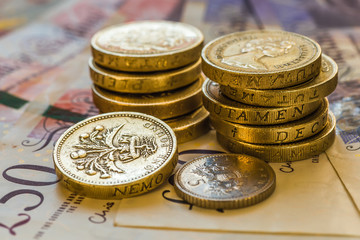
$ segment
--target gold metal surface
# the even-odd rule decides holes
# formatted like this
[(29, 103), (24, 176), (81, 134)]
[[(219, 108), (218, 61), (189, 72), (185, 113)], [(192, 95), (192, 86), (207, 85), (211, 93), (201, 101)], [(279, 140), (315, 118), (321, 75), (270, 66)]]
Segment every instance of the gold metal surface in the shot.
[(204, 107), (200, 107), (200, 108), (188, 114), (172, 119), (164, 120), (174, 131), (177, 138), (178, 144), (183, 143), (194, 139), (206, 133), (210, 130), (209, 118), (209, 113)]
[(108, 90), (126, 93), (153, 93), (167, 91), (179, 88), (190, 84), (198, 79), (201, 73), (201, 59), (184, 67), (173, 70), (159, 72), (143, 73), (132, 73), (115, 71), (103, 68), (95, 63), (91, 57), (89, 63), (90, 76), (94, 84)]
[(53, 156), (56, 172), (62, 183), (71, 191), (89, 197), (107, 199), (119, 199), (134, 196), (147, 192), (163, 183), (172, 172), (177, 162), (177, 143), (175, 135), (172, 129), (162, 121), (154, 117), (145, 114), (132, 112), (118, 112), (98, 115), (84, 120), (74, 125), (64, 132), (55, 145)]
[(200, 58), (201, 49), (203, 45), (204, 37), (200, 30), (188, 24), (177, 22), (163, 21), (156, 20), (152, 21), (140, 21), (127, 23), (106, 28), (96, 33), (91, 40), (91, 48), (93, 57), (95, 62), (102, 66), (116, 70), (134, 72), (146, 72), (167, 70), (181, 67), (196, 61)]
[(270, 125), (290, 122), (304, 117), (315, 111), (321, 105), (321, 100), (311, 103), (307, 103), (291, 106), (275, 107), (271, 108), (265, 107), (257, 107), (240, 103), (228, 98), (221, 94), (220, 88), (219, 84), (208, 79), (207, 79), (203, 85), (203, 103), (205, 108), (209, 111), (211, 115), (215, 116), (225, 121), (228, 121), (236, 123), (252, 125)]
[(313, 113), (303, 118), (290, 123), (267, 126), (262, 126), (246, 125), (228, 122), (229, 121), (224, 121), (216, 117), (210, 117), (211, 124), (219, 133), (234, 140), (237, 140), (250, 143), (261, 144), (276, 144), (294, 142), (302, 140), (312, 136), (321, 131), (325, 126), (327, 122), (329, 104), (326, 97), (319, 108)]
[(314, 77), (319, 73), (321, 64), (321, 48), (316, 42), (304, 36), (294, 33), (277, 30), (257, 30), (251, 31), (238, 32), (222, 36), (208, 43), (204, 48), (201, 55), (203, 60), (202, 67), (204, 74), (212, 80), (221, 84), (237, 88), (271, 89), (282, 88), (296, 85), (306, 81)]
[(255, 204), (264, 200), (272, 194), (275, 188), (275, 184), (276, 180), (274, 171), (266, 162), (251, 156), (236, 154), (218, 154), (203, 156), (192, 160), (186, 163), (179, 169), (175, 175), (175, 190), (179, 197), (190, 203), (200, 207), (218, 209), (229, 209), (245, 207)]
[(139, 94), (122, 94), (102, 89), (96, 86), (92, 86), (93, 99), (94, 103), (99, 109), (102, 112), (127, 111), (133, 111), (140, 112), (151, 115), (161, 119), (167, 119), (177, 117), (188, 113), (198, 108), (202, 105), (201, 88), (203, 81), (202, 75), (197, 81), (188, 86), (178, 89), (166, 92), (143, 95)]
[(319, 75), (309, 81), (299, 85), (292, 87), (281, 89), (263, 90), (246, 88), (248, 89), (234, 88), (227, 86), (222, 86), (220, 87), (223, 94), (232, 99), (246, 104), (271, 107), (283, 106), (287, 106), (316, 101), (321, 99), (327, 96), (335, 90), (338, 80), (338, 67), (335, 61), (329, 57), (323, 54), (322, 57), (322, 67)]
[(323, 152), (332, 145), (335, 139), (335, 129), (336, 121), (334, 116), (330, 111), (329, 114), (328, 121), (325, 128), (321, 132), (314, 136), (301, 141), (295, 143), (266, 145), (246, 143), (241, 141), (237, 141), (230, 138), (226, 137), (221, 134), (217, 133), (217, 138), (220, 145), (231, 152), (235, 153), (239, 153), (248, 154), (265, 160), (269, 162), (280, 162), (295, 161), (310, 158)]

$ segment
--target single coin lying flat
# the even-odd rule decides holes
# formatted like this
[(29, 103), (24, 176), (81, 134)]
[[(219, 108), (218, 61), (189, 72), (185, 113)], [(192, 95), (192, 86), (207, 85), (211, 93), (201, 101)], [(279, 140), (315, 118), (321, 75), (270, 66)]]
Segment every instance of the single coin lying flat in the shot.
[(177, 143), (175, 135), (172, 129), (162, 121), (154, 117), (145, 114), (133, 112), (116, 112), (94, 116), (76, 124), (63, 133), (56, 143), (53, 154), (53, 158), (56, 172), (64, 185), (70, 190), (81, 195), (95, 198), (110, 199), (118, 199), (135, 196), (149, 191), (163, 183), (172, 172), (177, 162)]
[(274, 192), (276, 179), (273, 169), (265, 162), (257, 158), (240, 154), (217, 154), (199, 157), (188, 162), (179, 169), (175, 175), (175, 190), (179, 197), (190, 203), (200, 207), (216, 209), (222, 208), (225, 209), (231, 209), (245, 207), (261, 202), (270, 196)]

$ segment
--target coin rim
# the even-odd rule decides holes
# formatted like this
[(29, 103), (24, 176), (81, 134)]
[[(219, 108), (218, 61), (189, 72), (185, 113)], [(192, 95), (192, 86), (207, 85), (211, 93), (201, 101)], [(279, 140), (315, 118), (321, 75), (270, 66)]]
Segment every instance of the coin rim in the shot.
[[(201, 107), (185, 115), (180, 116), (175, 118), (164, 120), (174, 131), (177, 138), (179, 144), (187, 142), (203, 135), (210, 130), (209, 117), (209, 113), (202, 105)], [(195, 118), (192, 118), (192, 121), (188, 121), (189, 116), (195, 114), (196, 114)], [(188, 132), (192, 133), (189, 138)], [(185, 118), (186, 124), (183, 123)], [(171, 126), (176, 124), (176, 126)]]
[[(276, 185), (276, 175), (272, 167), (264, 161), (256, 157), (244, 154), (225, 153), (221, 154), (206, 155), (198, 157), (188, 161), (177, 170), (174, 177), (174, 185), (175, 191), (178, 195), (180, 197), (184, 199), (190, 203), (200, 207), (208, 208), (223, 209), (229, 209), (240, 208), (250, 206), (260, 202), (266, 199), (274, 192)], [(253, 194), (245, 197), (233, 197), (225, 199), (207, 198), (199, 194), (192, 192), (185, 187), (184, 186), (181, 181), (181, 174), (187, 166), (192, 164), (197, 161), (204, 159), (208, 157), (215, 157), (218, 156), (234, 157), (243, 156), (259, 162), (264, 165), (264, 167), (268, 169), (269, 176), (269, 180), (266, 185), (261, 189), (265, 190), (257, 190), (251, 193)]]
[[(208, 107), (209, 103), (220, 107), (226, 109), (236, 109), (236, 111), (245, 111), (249, 112), (256, 109), (262, 109), (269, 112), (273, 111), (277, 111), (287, 109), (291, 109), (297, 106), (300, 106), (304, 104), (308, 106), (313, 106), (308, 103), (301, 103), (297, 105), (287, 106), (282, 106), (271, 108), (266, 108), (266, 107), (250, 105), (239, 102), (224, 96), (223, 97), (228, 101), (235, 102), (233, 103), (239, 105), (243, 105), (247, 108), (242, 108), (225, 104), (219, 101), (219, 99), (214, 97), (212, 93), (209, 90), (208, 92), (210, 84), (214, 83), (219, 85), (218, 89), (220, 92), (220, 84), (208, 78), (206, 78), (202, 86), (202, 94), (204, 107), (210, 112), (210, 115), (214, 115), (213, 111), (209, 111)], [(276, 122), (272, 120), (265, 123), (264, 122), (260, 122), (248, 121), (246, 122), (239, 120), (230, 119), (229, 117), (223, 118), (218, 115), (221, 119), (228, 121), (241, 124), (256, 125), (273, 125), (285, 123), (297, 120), (306, 116), (313, 113), (318, 108), (316, 107), (311, 111), (306, 114), (301, 116), (294, 119), (284, 119)], [(319, 103), (318, 107), (320, 106), (321, 100), (318, 100), (312, 103)]]
[[(331, 142), (327, 148), (328, 148), (334, 143), (336, 135), (336, 119), (333, 113), (329, 110), (328, 117), (328, 122), (325, 128), (321, 131), (315, 135), (311, 137), (297, 142), (284, 144), (274, 144), (270, 145), (262, 144), (255, 144), (243, 142), (244, 141), (233, 140), (227, 137), (220, 133), (216, 132), (218, 143), (225, 149), (230, 151), (228, 147), (226, 146), (224, 142), (220, 141), (218, 137), (219, 135), (228, 142), (234, 143), (239, 142), (240, 144), (250, 146), (245, 148), (249, 149), (254, 146), (263, 147), (276, 147), (279, 151), (283, 150), (292, 149), (299, 147), (302, 145), (307, 145), (314, 141), (320, 141), (325, 138), (329, 138)], [(275, 163), (290, 162), (304, 160), (309, 158), (310, 156), (301, 157), (301, 158), (293, 160), (291, 159), (277, 160), (275, 161), (271, 159), (265, 159), (269, 156), (268, 149), (267, 152), (262, 158), (269, 162)], [(326, 149), (320, 151), (318, 150), (313, 153), (312, 152), (312, 156), (326, 151)], [(251, 151), (257, 153), (258, 148), (254, 147)]]
[[(315, 89), (322, 88), (326, 89), (325, 94), (320, 96), (314, 100), (305, 101), (301, 101), (301, 103), (308, 103), (316, 101), (327, 96), (333, 92), (336, 88), (338, 80), (338, 66), (334, 60), (330, 57), (325, 54), (322, 54), (322, 59), (326, 59), (332, 65), (333, 71), (329, 78), (325, 79), (322, 81), (314, 84), (315, 80), (319, 75), (305, 82), (300, 84), (279, 89), (265, 89), (243, 88), (236, 88), (247, 93), (248, 94), (261, 95), (265, 95), (272, 91), (273, 96), (280, 95), (280, 94), (284, 97), (285, 93), (289, 100), (294, 98), (290, 95), (296, 94), (297, 95), (302, 94), (306, 91), (312, 91)], [(239, 97), (228, 94), (226, 89), (230, 89), (227, 91), (231, 91), (230, 86), (222, 85), (221, 84), (220, 88), (223, 94), (227, 97), (239, 102), (246, 104), (264, 107), (273, 107), (286, 106), (294, 104), (293, 102), (281, 104), (277, 103), (271, 104), (273, 103), (268, 104), (263, 101), (249, 101), (244, 101)], [(319, 73), (321, 75), (321, 69)]]
[[(200, 77), (194, 82), (187, 86), (185, 86), (179, 89), (171, 90), (172, 91), (177, 91), (182, 90), (187, 95), (183, 94), (180, 99), (180, 97), (164, 102), (165, 101), (151, 102), (145, 102), (145, 98), (142, 103), (126, 102), (122, 101), (122, 102), (112, 99), (99, 93), (98, 88), (102, 91), (108, 91), (112, 94), (121, 94), (116, 92), (110, 91), (94, 85), (91, 86), (92, 93), (93, 95), (94, 103), (102, 112), (109, 111), (118, 111), (117, 108), (135, 108), (131, 111), (136, 111), (141, 112), (147, 109), (145, 114), (150, 114), (156, 117), (164, 120), (165, 119), (174, 118), (191, 112), (202, 105), (202, 85), (204, 78), (201, 74)], [(194, 88), (194, 91), (190, 91), (187, 89), (191, 87)], [(175, 108), (175, 105), (182, 106), (181, 108)], [(199, 88), (195, 89), (197, 84), (199, 84)], [(106, 103), (106, 108), (101, 107)], [(190, 101), (193, 104), (189, 107)], [(169, 109), (174, 110), (169, 113)], [(160, 98), (166, 98), (165, 96)], [(126, 111), (125, 109), (120, 111)]]
[[(285, 73), (305, 67), (310, 65), (320, 59), (321, 61), (321, 56), (322, 52), (319, 44), (310, 38), (306, 36), (292, 32), (285, 31), (281, 30), (272, 30), (252, 30), (240, 32), (235, 32), (230, 34), (224, 35), (211, 41), (204, 46), (201, 53), (201, 57), (204, 63), (210, 66), (213, 70), (225, 72), (229, 72), (233, 74), (242, 75), (253, 75), (266, 76), (278, 73)], [(318, 50), (308, 62), (302, 64), (295, 67), (280, 70), (276, 71), (254, 72), (240, 71), (229, 69), (217, 65), (211, 61), (208, 57), (206, 53), (212, 50), (212, 49), (209, 50), (210, 47), (216, 46), (216, 43), (224, 39), (232, 37), (238, 35), (244, 35), (258, 33), (266, 34), (267, 33), (275, 33), (279, 33), (292, 35), (297, 37), (302, 38), (313, 44), (315, 50)]]
[[(290, 131), (292, 128), (295, 132), (295, 126), (304, 127), (304, 125), (308, 126), (312, 125), (316, 122), (322, 121), (320, 120), (324, 115), (327, 124), (328, 120), (327, 117), (328, 113), (329, 105), (327, 98), (323, 98), (321, 103), (318, 109), (314, 112), (302, 118), (289, 122), (281, 124), (271, 125), (250, 125), (235, 123), (223, 120), (218, 117), (214, 116), (210, 116), (210, 121), (215, 130), (221, 134), (231, 139), (254, 144), (284, 144), (296, 142), (301, 141), (313, 136), (322, 131), (326, 127), (326, 123), (322, 126), (316, 131), (310, 135), (308, 135), (303, 138), (296, 140), (293, 139), (280, 142), (275, 142), (274, 136), (270, 132), (286, 131)], [(238, 133), (233, 137), (228, 135), (229, 133), (228, 129), (235, 127), (238, 129)], [(257, 135), (255, 135), (261, 131), (268, 135), (270, 137), (266, 138), (257, 137)], [(249, 137), (245, 140), (243, 136), (240, 140), (241, 135), (248, 136), (250, 135), (254, 137)], [(223, 125), (220, 132), (218, 127), (218, 125)]]
[[(91, 45), (95, 50), (104, 54), (105, 55), (110, 55), (120, 57), (142, 58), (163, 57), (170, 55), (187, 52), (192, 50), (200, 45), (204, 42), (204, 36), (202, 32), (196, 27), (186, 23), (180, 22), (171, 21), (157, 20), (146, 20), (142, 21), (133, 21), (121, 24), (113, 25), (105, 28), (101, 30), (94, 34), (90, 41)], [(123, 53), (113, 52), (102, 48), (96, 44), (96, 40), (99, 35), (106, 31), (113, 28), (117, 28), (126, 25), (147, 23), (149, 22), (153, 24), (161, 23), (170, 24), (181, 25), (193, 31), (199, 38), (195, 43), (185, 48), (177, 49), (179, 50), (167, 51), (162, 53), (146, 54), (137, 54)]]
[[(96, 63), (93, 57), (90, 57), (88, 63), (90, 74), (90, 78), (93, 84), (95, 85), (111, 91), (122, 93), (148, 94), (174, 90), (189, 85), (199, 79), (201, 74), (201, 57), (195, 62), (179, 68), (173, 69), (166, 71), (161, 71), (148, 73), (140, 72), (123, 72), (110, 69), (102, 66)], [(132, 84), (131, 82), (140, 80), (150, 82), (166, 83), (165, 87), (157, 88), (154, 90), (150, 88), (143, 90), (133, 90), (128, 87), (126, 88), (108, 87), (106, 83), (102, 84), (94, 81), (93, 74), (99, 75), (106, 79), (110, 78), (115, 81), (114, 85), (122, 81), (128, 81), (128, 85)], [(170, 83), (174, 80), (171, 78), (180, 78), (184, 81), (178, 81), (182, 84), (175, 84), (174, 88)], [(199, 72), (196, 74), (192, 74), (192, 78), (183, 78), (190, 75), (190, 73), (194, 73)], [(104, 82), (108, 82), (110, 80), (104, 80)]]
[[(177, 140), (174, 132), (165, 122), (150, 115), (145, 114), (136, 112), (128, 112), (124, 111), (122, 112), (115, 112), (100, 114), (83, 120), (75, 124), (66, 130), (57, 140), (53, 150), (53, 159), (54, 165), (56, 172), (60, 174), (62, 178), (70, 179), (74, 184), (80, 185), (83, 189), (81, 193), (86, 195), (92, 197), (98, 198), (98, 196), (92, 194), (93, 189), (97, 187), (101, 189), (98, 190), (104, 195), (113, 195), (111, 194), (104, 193), (104, 191), (112, 191), (114, 187), (119, 187), (131, 185), (135, 182), (143, 180), (162, 171), (171, 165), (171, 164), (177, 156)], [(65, 171), (66, 169), (60, 164), (61, 160), (60, 153), (62, 147), (67, 139), (71, 136), (73, 132), (90, 123), (95, 122), (99, 118), (103, 118), (100, 120), (104, 120), (119, 117), (130, 117), (135, 116), (145, 120), (149, 120), (161, 124), (169, 133), (172, 137), (171, 151), (167, 152), (167, 158), (158, 168), (151, 172), (135, 178), (132, 177), (130, 181), (123, 181), (110, 184), (104, 184), (94, 183), (94, 180), (90, 183), (77, 178), (75, 174), (75, 178)], [(164, 176), (165, 179), (168, 176)], [(165, 181), (166, 179), (162, 180)], [(90, 194), (86, 193), (89, 192)], [(68, 170), (67, 171), (72, 172)]]

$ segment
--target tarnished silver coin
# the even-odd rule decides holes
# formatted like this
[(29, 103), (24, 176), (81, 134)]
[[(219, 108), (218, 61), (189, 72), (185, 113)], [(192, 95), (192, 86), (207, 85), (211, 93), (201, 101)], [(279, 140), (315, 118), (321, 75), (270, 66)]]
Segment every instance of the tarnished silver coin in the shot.
[(220, 208), (229, 209), (245, 207), (255, 204), (264, 200), (272, 194), (275, 188), (275, 184), (276, 180), (274, 171), (267, 163), (257, 158), (246, 155), (236, 154), (217, 154), (215, 155), (208, 155), (200, 157), (186, 163), (179, 169), (175, 175), (175, 190), (179, 197), (190, 203), (200, 207), (217, 209)]
[(57, 175), (62, 179), (62, 183), (71, 191), (90, 197), (106, 199), (118, 199), (138, 195), (149, 191), (164, 182), (172, 172), (177, 162), (177, 143), (175, 135), (172, 129), (162, 121), (152, 116), (134, 112), (115, 112), (99, 115), (86, 119), (69, 128), (58, 140), (54, 148), (53, 157)]

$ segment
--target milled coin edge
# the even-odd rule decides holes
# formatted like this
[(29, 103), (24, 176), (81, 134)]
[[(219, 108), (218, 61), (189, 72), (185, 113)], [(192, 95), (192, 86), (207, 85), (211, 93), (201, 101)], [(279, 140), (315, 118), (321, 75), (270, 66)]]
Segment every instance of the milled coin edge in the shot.
[(258, 161), (264, 162), (264, 167), (268, 169), (269, 176), (269, 180), (265, 187), (262, 188), (266, 190), (259, 190), (255, 191), (252, 195), (245, 198), (241, 198), (215, 199), (205, 199), (204, 196), (194, 193), (185, 188), (179, 179), (182, 178), (179, 176), (185, 168), (187, 166), (199, 160), (201, 160), (210, 156), (201, 156), (193, 159), (187, 162), (179, 168), (175, 174), (174, 179), (174, 189), (178, 196), (182, 198), (186, 201), (197, 206), (206, 208), (217, 209), (232, 209), (245, 207), (253, 205), (265, 200), (274, 192), (276, 185), (276, 175), (274, 171), (270, 165), (266, 164), (266, 162), (256, 157), (244, 154), (224, 153), (226, 154), (217, 154), (211, 155), (211, 157), (222, 156), (229, 156), (234, 157), (239, 156), (244, 156), (249, 158)]

